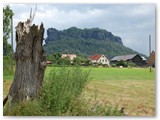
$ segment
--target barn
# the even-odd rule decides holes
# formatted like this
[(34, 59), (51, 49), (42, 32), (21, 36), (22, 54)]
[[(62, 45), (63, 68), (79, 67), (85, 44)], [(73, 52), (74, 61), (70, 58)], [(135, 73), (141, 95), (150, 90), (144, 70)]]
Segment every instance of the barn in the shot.
[(129, 62), (133, 62), (134, 63), (138, 66), (142, 66), (146, 64), (146, 62), (143, 56), (142, 58), (140, 55), (136, 54), (132, 54), (130, 55), (116, 56), (113, 58), (112, 58), (110, 62), (111, 64), (115, 64), (121, 60)]

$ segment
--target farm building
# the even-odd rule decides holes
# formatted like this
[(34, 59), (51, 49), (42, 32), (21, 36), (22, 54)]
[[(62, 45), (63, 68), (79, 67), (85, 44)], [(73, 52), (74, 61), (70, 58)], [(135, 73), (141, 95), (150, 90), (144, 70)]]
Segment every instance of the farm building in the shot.
[(113, 58), (112, 58), (110, 62), (112, 63), (110, 64), (115, 64), (119, 61), (121, 60), (129, 62), (133, 62), (134, 63), (138, 66), (142, 66), (146, 64), (146, 60), (145, 57), (141, 57), (141, 56), (137, 54), (133, 54), (131, 55), (126, 55), (120, 56), (116, 56)]
[(72, 64), (74, 59), (75, 58), (77, 57), (76, 54), (62, 54), (61, 58), (69, 57), (71, 61)]
[(99, 64), (108, 65), (109, 67), (109, 60), (104, 56), (106, 55), (101, 54), (97, 54), (95, 55), (89, 57), (89, 58), (93, 64)]
[(152, 51), (147, 62), (147, 65), (152, 65), (150, 66), (155, 67), (155, 53), (156, 52)]

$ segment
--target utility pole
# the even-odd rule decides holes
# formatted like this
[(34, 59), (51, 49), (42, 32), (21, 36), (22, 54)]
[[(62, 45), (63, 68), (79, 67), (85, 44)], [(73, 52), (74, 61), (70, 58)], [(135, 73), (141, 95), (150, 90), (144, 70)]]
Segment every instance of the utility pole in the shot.
[[(149, 57), (151, 57), (150, 54), (151, 56), (151, 35), (149, 35)], [(149, 62), (150, 73), (151, 71), (151, 60), (149, 61), (150, 63)], [(150, 59), (152, 58), (148, 58)]]
[(11, 62), (11, 69), (13, 72), (13, 16), (11, 16), (11, 44), (12, 48), (11, 53), (11, 60), (10, 58)]

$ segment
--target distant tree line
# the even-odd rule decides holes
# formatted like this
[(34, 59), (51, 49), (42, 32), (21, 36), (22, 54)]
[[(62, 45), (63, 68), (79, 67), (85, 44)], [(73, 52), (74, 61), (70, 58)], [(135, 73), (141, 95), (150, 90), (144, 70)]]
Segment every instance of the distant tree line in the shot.
[(54, 54), (47, 55), (47, 60), (52, 62), (52, 65), (57, 66), (55, 65), (62, 66), (67, 65), (67, 66), (71, 65), (78, 66), (76, 65), (80, 66), (78, 65), (88, 66), (92, 64), (90, 60), (84, 56), (80, 55), (76, 55), (78, 56), (72, 60), (74, 61), (71, 61), (69, 57), (63, 57), (65, 58), (60, 57), (62, 56), (62, 54), (57, 52), (58, 53), (52, 53)]

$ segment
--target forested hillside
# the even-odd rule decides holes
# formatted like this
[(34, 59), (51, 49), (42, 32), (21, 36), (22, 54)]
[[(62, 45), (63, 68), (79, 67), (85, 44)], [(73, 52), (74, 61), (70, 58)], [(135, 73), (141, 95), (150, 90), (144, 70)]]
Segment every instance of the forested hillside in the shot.
[(60, 31), (54, 28), (49, 28), (47, 31), (47, 38), (45, 39), (45, 43), (44, 48), (46, 53), (48, 54), (52, 54), (56, 52), (65, 53), (69, 53), (80, 54), (86, 56), (92, 55), (95, 54), (103, 54), (107, 56), (110, 59), (115, 56), (118, 55), (131, 54), (138, 53), (129, 48), (124, 46), (122, 41), (120, 37), (114, 35), (110, 32), (106, 30), (97, 28), (93, 28), (89, 29), (85, 28), (86, 29), (80, 29), (75, 27), (71, 27), (71, 28)]

